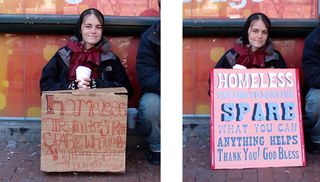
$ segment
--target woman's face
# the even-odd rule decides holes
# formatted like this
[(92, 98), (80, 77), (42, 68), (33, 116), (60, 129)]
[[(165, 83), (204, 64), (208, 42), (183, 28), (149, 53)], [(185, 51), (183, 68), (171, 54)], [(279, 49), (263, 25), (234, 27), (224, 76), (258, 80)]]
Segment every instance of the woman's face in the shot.
[(81, 27), (82, 38), (85, 44), (85, 48), (88, 49), (92, 47), (101, 40), (102, 36), (102, 26), (100, 22), (97, 17), (93, 14), (91, 14), (84, 17)]
[(248, 36), (249, 42), (251, 46), (251, 51), (253, 52), (264, 46), (267, 40), (268, 36), (268, 30), (266, 26), (262, 20), (257, 20), (252, 22), (248, 30)]

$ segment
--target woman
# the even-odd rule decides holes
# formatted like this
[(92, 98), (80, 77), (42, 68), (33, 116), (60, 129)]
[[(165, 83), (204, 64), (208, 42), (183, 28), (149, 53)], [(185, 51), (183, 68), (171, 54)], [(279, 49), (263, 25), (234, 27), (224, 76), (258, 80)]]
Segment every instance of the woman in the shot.
[[(131, 97), (133, 90), (125, 70), (119, 59), (110, 49), (110, 43), (102, 36), (103, 32), (104, 18), (103, 14), (98, 9), (91, 8), (82, 12), (78, 20), (76, 28), (75, 36), (71, 37), (67, 45), (58, 50), (57, 52), (45, 66), (42, 71), (42, 75), (40, 81), (40, 91), (78, 89), (82, 90), (95, 88), (124, 87), (127, 89), (129, 97)], [(91, 77), (80, 80), (76, 79), (76, 70), (78, 66), (85, 66), (91, 70)]]
[(216, 64), (215, 68), (232, 68), (236, 69), (257, 68), (286, 68), (286, 64), (283, 58), (279, 52), (273, 48), (272, 40), (269, 38), (270, 28), (271, 28), (270, 21), (268, 17), (262, 13), (255, 13), (250, 15), (247, 19), (243, 28), (242, 37), (238, 38), (235, 43), (232, 49), (228, 50)]

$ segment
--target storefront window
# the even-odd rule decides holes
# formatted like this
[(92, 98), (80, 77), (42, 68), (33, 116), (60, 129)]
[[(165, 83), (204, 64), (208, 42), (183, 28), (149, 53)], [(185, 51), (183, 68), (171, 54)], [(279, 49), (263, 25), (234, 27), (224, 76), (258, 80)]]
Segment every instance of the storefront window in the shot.
[(106, 15), (119, 16), (150, 16), (154, 14), (159, 14), (158, 1), (156, 0), (2, 0), (0, 3), (0, 13), (5, 14), (80, 14), (84, 10), (90, 7), (95, 7), (97, 8)]
[(183, 0), (183, 14), (184, 18), (214, 18), (212, 19), (223, 18), (231, 19), (238, 18), (243, 18), (248, 17), (251, 13), (256, 12), (262, 12), (266, 14), (271, 18), (286, 19), (316, 19), (318, 16), (318, 0), (294, 0), (296, 1), (288, 0)]

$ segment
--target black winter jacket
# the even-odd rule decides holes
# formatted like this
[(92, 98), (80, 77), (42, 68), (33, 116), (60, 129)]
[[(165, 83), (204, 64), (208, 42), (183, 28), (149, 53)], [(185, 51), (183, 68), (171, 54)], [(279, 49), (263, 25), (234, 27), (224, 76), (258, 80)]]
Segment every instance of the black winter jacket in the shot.
[(160, 21), (159, 21), (146, 30), (141, 36), (140, 42), (137, 54), (137, 58), (136, 69), (140, 86), (141, 85), (142, 93), (148, 92), (155, 93), (160, 95)]
[(320, 89), (320, 27), (319, 27), (314, 30), (305, 38), (304, 45), (302, 60), (302, 66), (303, 74), (305, 82), (304, 81), (305, 91), (306, 91), (311, 87), (312, 87), (316, 89)]
[[(68, 72), (69, 62), (71, 57), (73, 53), (71, 49), (65, 46), (57, 51), (55, 55), (51, 59), (44, 67), (42, 70), (42, 73), (40, 81), (40, 86), (41, 92), (43, 91), (66, 90), (71, 89), (70, 84), (68, 81)], [(103, 51), (100, 57), (99, 78), (96, 80), (97, 84), (97, 88), (121, 87), (125, 87), (127, 89), (129, 98), (133, 95), (133, 89), (129, 80), (126, 72), (118, 57), (110, 51)]]

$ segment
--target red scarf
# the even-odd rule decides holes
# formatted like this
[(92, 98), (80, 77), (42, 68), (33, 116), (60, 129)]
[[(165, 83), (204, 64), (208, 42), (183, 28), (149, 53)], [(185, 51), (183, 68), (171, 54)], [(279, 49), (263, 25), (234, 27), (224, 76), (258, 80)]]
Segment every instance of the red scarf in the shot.
[(69, 68), (68, 78), (70, 82), (75, 80), (76, 78), (76, 68), (79, 66), (83, 66), (87, 67), (91, 69), (91, 78), (97, 79), (99, 75), (98, 70), (98, 68), (100, 64), (100, 59), (101, 49), (95, 47), (89, 48), (91, 49), (86, 50), (84, 44), (80, 43), (82, 42), (69, 41), (67, 44), (67, 48), (68, 46), (73, 52), (72, 56), (71, 56)]
[(248, 68), (264, 68), (265, 66), (266, 47), (266, 46), (254, 52), (251, 52), (251, 48), (246, 46), (244, 46), (241, 44), (235, 44), (233, 48), (239, 55), (239, 56), (236, 61), (236, 64), (239, 64), (244, 66)]

